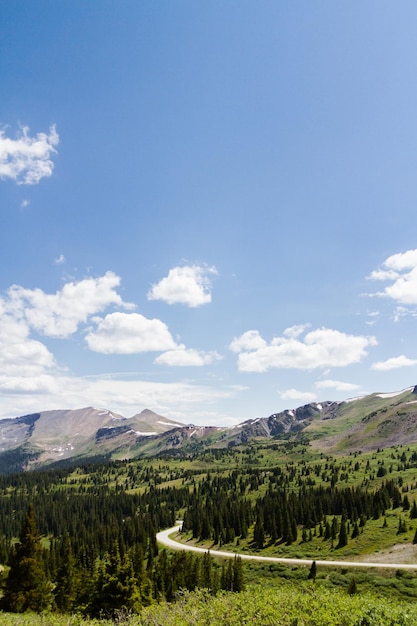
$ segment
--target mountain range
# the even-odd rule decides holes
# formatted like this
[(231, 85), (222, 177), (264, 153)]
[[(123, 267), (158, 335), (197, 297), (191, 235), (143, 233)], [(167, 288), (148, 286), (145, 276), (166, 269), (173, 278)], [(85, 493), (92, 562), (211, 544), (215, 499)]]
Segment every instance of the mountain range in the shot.
[(186, 425), (166, 418), (148, 409), (129, 418), (124, 417), (108, 410), (89, 407), (75, 410), (53, 410), (0, 420), (0, 473), (6, 473), (73, 463), (145, 457), (158, 454), (196, 452), (206, 449), (230, 447), (248, 443), (256, 439), (286, 439), (290, 437), (300, 437), (316, 449), (334, 454), (368, 450), (417, 442), (417, 386), (390, 393), (376, 393), (339, 402), (331, 401), (307, 404), (298, 408), (248, 420), (232, 427), (222, 427)]

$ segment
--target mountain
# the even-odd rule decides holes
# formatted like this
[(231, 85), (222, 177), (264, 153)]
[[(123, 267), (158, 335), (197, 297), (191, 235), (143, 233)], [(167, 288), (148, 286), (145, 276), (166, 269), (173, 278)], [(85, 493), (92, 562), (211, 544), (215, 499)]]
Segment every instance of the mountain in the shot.
[(24, 469), (46, 466), (56, 462), (74, 458), (79, 459), (95, 457), (111, 458), (118, 450), (128, 448), (139, 439), (159, 435), (175, 427), (184, 425), (177, 422), (170, 421), (147, 409), (129, 419), (108, 410), (88, 407), (75, 410), (58, 410), (46, 411), (9, 419), (0, 420), (0, 471), (17, 471)]
[(45, 467), (58, 463), (77, 463), (94, 460), (136, 458), (165, 453), (197, 452), (206, 449), (232, 447), (258, 439), (282, 439), (299, 435), (315, 449), (336, 454), (369, 450), (417, 442), (417, 386), (391, 393), (376, 393), (339, 402), (310, 403), (298, 408), (248, 420), (231, 428), (187, 425), (165, 418), (147, 409), (129, 419), (108, 410), (89, 407), (84, 409), (47, 411), (10, 419), (0, 420), (0, 473)]

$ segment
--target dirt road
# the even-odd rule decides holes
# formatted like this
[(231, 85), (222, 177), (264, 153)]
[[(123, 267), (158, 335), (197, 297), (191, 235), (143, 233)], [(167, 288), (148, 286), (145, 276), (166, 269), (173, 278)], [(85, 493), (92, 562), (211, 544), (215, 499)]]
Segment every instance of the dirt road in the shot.
[[(181, 527), (181, 522), (173, 527), (157, 533), (157, 541), (161, 544), (172, 549), (203, 553), (210, 552), (211, 556), (216, 556), (224, 558), (233, 558), (238, 555), (243, 559), (263, 562), (276, 563), (281, 563), (293, 566), (311, 566), (313, 559), (299, 559), (245, 554), (228, 552), (217, 550), (209, 550), (177, 541), (171, 538), (170, 535), (177, 533)], [(314, 559), (318, 566), (351, 568), (369, 568), (390, 569), (417, 570), (417, 564), (403, 563), (390, 563), (355, 561), (331, 560), (322, 560)]]

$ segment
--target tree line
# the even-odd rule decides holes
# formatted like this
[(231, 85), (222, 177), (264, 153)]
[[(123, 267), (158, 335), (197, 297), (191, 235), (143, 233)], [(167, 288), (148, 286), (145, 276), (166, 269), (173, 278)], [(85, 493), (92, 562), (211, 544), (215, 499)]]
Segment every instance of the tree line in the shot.
[(122, 552), (118, 540), (114, 541), (110, 549), (90, 565), (75, 556), (71, 538), (67, 534), (60, 543), (58, 548), (44, 547), (38, 527), (34, 507), (29, 505), (18, 540), (11, 550), (8, 563), (9, 570), (3, 581), (3, 595), (0, 601), (0, 608), (4, 611), (19, 613), (27, 611), (39, 612), (56, 610), (62, 613), (80, 612), (91, 617), (111, 617), (120, 611), (139, 612), (142, 607), (162, 600), (173, 601), (180, 590), (194, 591), (199, 588), (204, 588), (214, 595), (221, 589), (238, 593), (244, 589), (244, 577), (241, 559), (237, 557), (221, 567), (215, 564), (208, 553), (201, 556), (183, 552), (170, 555), (163, 549), (159, 554), (154, 535), (150, 541), (147, 555), (143, 544), (135, 542)]

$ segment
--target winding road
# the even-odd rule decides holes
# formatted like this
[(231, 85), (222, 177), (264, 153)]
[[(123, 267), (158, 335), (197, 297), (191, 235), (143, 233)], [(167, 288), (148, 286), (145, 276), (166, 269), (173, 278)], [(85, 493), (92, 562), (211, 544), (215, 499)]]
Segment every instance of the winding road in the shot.
[(236, 553), (207, 549), (187, 544), (181, 543), (169, 536), (175, 533), (179, 533), (182, 523), (177, 521), (177, 524), (171, 528), (159, 532), (156, 537), (159, 543), (171, 549), (203, 553), (209, 552), (210, 555), (225, 558), (232, 558), (238, 556), (245, 560), (275, 563), (281, 563), (293, 566), (310, 566), (314, 560), (317, 566), (352, 568), (369, 568), (390, 569), (417, 570), (417, 564), (385, 563), (357, 561), (330, 560), (307, 559), (301, 559), (254, 555), (240, 553)]

